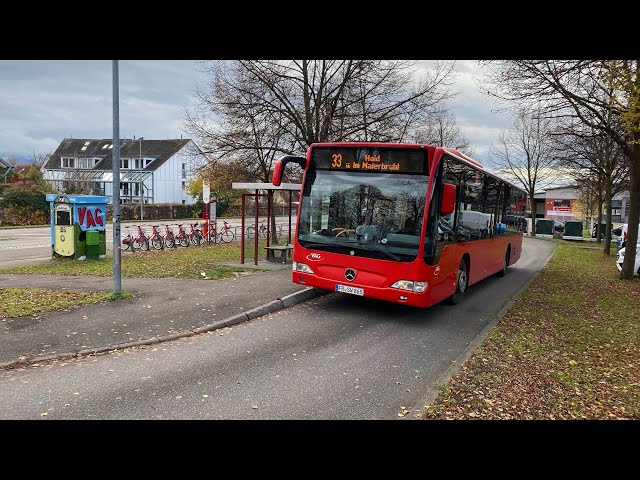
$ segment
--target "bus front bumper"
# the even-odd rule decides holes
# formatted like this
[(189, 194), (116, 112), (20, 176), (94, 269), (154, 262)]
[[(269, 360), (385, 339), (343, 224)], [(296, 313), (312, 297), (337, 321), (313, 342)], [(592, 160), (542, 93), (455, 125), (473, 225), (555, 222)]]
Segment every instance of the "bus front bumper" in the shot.
[(332, 279), (328, 279), (305, 273), (294, 271), (292, 274), (292, 281), (298, 284), (311, 286), (331, 291), (378, 299), (423, 308), (429, 306), (430, 290), (428, 286), (425, 291), (420, 293), (411, 291), (388, 287), (381, 288), (362, 285), (346, 281), (342, 282), (338, 282)]

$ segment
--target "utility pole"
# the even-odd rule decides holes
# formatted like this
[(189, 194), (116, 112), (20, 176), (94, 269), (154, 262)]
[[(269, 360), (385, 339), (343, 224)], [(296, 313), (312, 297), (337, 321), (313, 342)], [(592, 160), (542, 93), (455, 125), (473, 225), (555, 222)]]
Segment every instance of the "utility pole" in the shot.
[(112, 162), (113, 184), (112, 193), (113, 215), (113, 240), (112, 263), (113, 289), (114, 294), (121, 294), (121, 250), (120, 200), (120, 150), (119, 127), (119, 85), (118, 64), (118, 60), (113, 60), (113, 135)]
[[(142, 222), (143, 218), (143, 191), (144, 185), (142, 179), (140, 182), (140, 201), (141, 213), (140, 219)], [(141, 153), (141, 143), (144, 137), (140, 136), (142, 137), (139, 137), (139, 165), (140, 169), (143, 169), (143, 165)]]

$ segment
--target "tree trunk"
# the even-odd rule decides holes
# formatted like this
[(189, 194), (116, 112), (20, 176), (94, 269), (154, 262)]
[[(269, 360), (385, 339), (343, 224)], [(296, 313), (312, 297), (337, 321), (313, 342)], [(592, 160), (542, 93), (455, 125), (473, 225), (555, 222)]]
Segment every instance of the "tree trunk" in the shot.
[(531, 238), (536, 236), (536, 226), (535, 224), (536, 222), (535, 201), (532, 193), (529, 197), (530, 199), (530, 208), (532, 220), (532, 225), (530, 234)]
[(596, 241), (597, 243), (601, 243), (601, 227), (603, 214), (602, 209), (602, 202), (603, 204), (602, 195), (602, 191), (600, 190), (599, 189), (597, 198), (598, 206), (598, 219), (596, 227)]
[(612, 188), (611, 181), (608, 181), (606, 185), (605, 194), (605, 200), (607, 212), (607, 220), (606, 225), (605, 236), (604, 255), (609, 256), (611, 248), (611, 240), (612, 218)]
[(640, 140), (640, 133), (635, 135), (636, 143), (633, 146), (630, 161), (630, 206), (628, 222), (628, 228), (626, 244), (626, 252), (628, 252), (624, 260), (622, 270), (620, 275), (620, 279), (632, 279), (634, 274), (635, 258), (635, 246), (638, 240), (638, 225), (640, 222), (640, 144), (636, 142)]

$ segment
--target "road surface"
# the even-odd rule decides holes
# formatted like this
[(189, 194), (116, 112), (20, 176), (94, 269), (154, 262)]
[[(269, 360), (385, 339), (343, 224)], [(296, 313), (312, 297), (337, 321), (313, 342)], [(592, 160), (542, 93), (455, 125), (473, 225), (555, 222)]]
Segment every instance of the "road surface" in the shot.
[(554, 247), (552, 242), (525, 238), (522, 257), (503, 278), (491, 277), (469, 288), (462, 302), (455, 306), (439, 305), (423, 310), (342, 294), (333, 293), (225, 330), (166, 343), (153, 347), (0, 373), (0, 418), (9, 419), (397, 419), (402, 407), (420, 409), (419, 401), (433, 384), (493, 318), (505, 303), (540, 269)]
[[(0, 229), (0, 267), (8, 267), (33, 263), (40, 263), (51, 258), (50, 227), (32, 227), (34, 228)], [(222, 220), (226, 220), (232, 227), (237, 227), (236, 237), (239, 242), (239, 237), (241, 222), (241, 218), (231, 218), (229, 219), (220, 219), (217, 225), (222, 225)], [(184, 227), (188, 229), (188, 222), (194, 223), (200, 219), (186, 219), (184, 220), (172, 220), (167, 222), (173, 229), (176, 234), (178, 230), (176, 224), (184, 222)], [(112, 224), (108, 223), (106, 229), (107, 250), (112, 251)], [(276, 217), (276, 222), (282, 226), (284, 233), (288, 230), (288, 217)], [(132, 234), (136, 233), (135, 228), (130, 226), (138, 223), (136, 222), (123, 222), (121, 231), (124, 236), (127, 231), (125, 226), (129, 226)], [(144, 222), (146, 233), (150, 234), (152, 230), (150, 226), (157, 223), (151, 222)], [(252, 219), (246, 219), (246, 226), (254, 225)], [(292, 228), (295, 232), (295, 214), (292, 218)], [(164, 223), (159, 224), (164, 228)]]

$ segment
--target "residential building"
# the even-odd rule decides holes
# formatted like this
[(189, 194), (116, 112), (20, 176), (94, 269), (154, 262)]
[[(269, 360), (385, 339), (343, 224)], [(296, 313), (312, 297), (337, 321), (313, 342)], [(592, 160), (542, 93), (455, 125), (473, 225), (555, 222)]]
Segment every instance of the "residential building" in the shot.
[[(196, 201), (186, 191), (187, 182), (192, 178), (196, 167), (205, 161), (203, 154), (191, 139), (177, 139), (157, 140), (140, 138), (138, 139), (121, 139), (120, 144), (120, 193), (121, 203), (140, 203), (141, 199), (146, 203), (174, 203), (191, 204)], [(65, 138), (45, 163), (42, 168), (44, 178), (53, 184), (56, 189), (60, 191), (101, 195), (112, 195), (113, 191), (112, 156), (113, 144), (111, 139), (77, 139)]]

